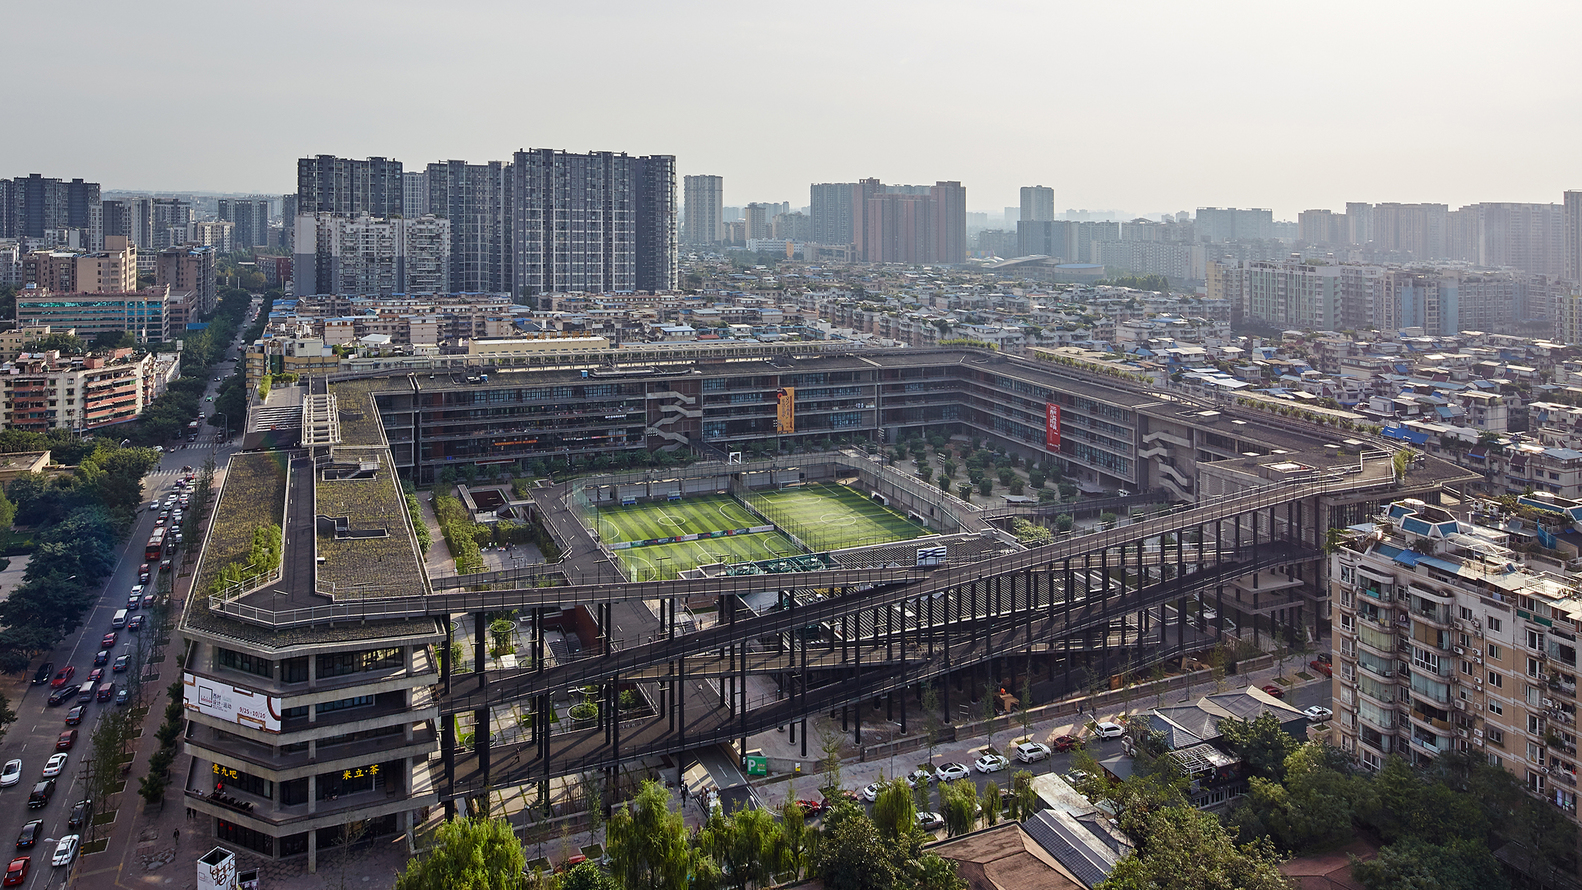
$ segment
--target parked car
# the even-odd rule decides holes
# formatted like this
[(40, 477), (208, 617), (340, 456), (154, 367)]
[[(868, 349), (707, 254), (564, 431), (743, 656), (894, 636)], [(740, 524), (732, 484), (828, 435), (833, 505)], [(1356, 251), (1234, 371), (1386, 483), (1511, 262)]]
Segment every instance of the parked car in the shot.
[(1025, 763), (1032, 763), (1048, 758), (1051, 754), (1051, 748), (1041, 743), (1035, 742), (1025, 742), (1016, 746), (1015, 753), (1018, 760)]
[(76, 696), (80, 690), (80, 685), (73, 684), (56, 689), (49, 697), (47, 701), (49, 706), (57, 706), (67, 700)]
[(5, 761), (4, 767), (0, 769), (0, 787), (10, 787), (19, 783), (22, 770), (22, 762), (19, 758)]
[(64, 771), (69, 755), (63, 752), (52, 754), (48, 760), (42, 772), (42, 778), (53, 778), (58, 776)]
[(65, 686), (75, 675), (75, 667), (68, 665), (56, 674), (50, 684), (52, 687), (59, 688)]
[(54, 669), (53, 662), (45, 662), (39, 667), (34, 676), (32, 681), (32, 685), (42, 685), (48, 682)]
[(1318, 673), (1326, 677), (1332, 677), (1332, 664), (1315, 659), (1311, 661), (1309, 666)]
[(938, 813), (929, 811), (925, 811), (916, 813), (916, 819), (918, 828), (925, 831), (929, 831), (936, 830), (944, 826), (945, 821), (942, 815)]
[(1333, 712), (1331, 709), (1316, 705), (1303, 710), (1303, 714), (1310, 720), (1316, 722), (1324, 722), (1333, 718)]
[(967, 778), (970, 774), (970, 770), (966, 765), (956, 762), (948, 762), (936, 768), (936, 779), (940, 782), (952, 781)]
[(1261, 691), (1277, 699), (1283, 699), (1285, 693), (1281, 688), (1275, 685), (1269, 684), (1261, 687)]
[(21, 885), (26, 879), (30, 869), (30, 856), (20, 856), (14, 858), (8, 865), (3, 879), (0, 884), (7, 887)]
[(68, 834), (59, 840), (52, 858), (52, 866), (58, 866), (69, 865), (75, 857), (80, 839), (78, 834)]
[(981, 773), (990, 773), (1004, 770), (1009, 764), (1009, 760), (1002, 755), (994, 754), (984, 754), (974, 762), (974, 768)]
[(1123, 725), (1110, 721), (1103, 721), (1096, 724), (1096, 733), (1099, 738), (1104, 739), (1120, 738), (1124, 735), (1125, 729)]
[(868, 802), (875, 802), (883, 786), (879, 783), (871, 783), (862, 790), (860, 794), (861, 798)]
[(24, 825), (17, 839), (16, 844), (16, 849), (27, 849), (34, 846), (42, 833), (42, 820), (34, 820)]
[(74, 745), (78, 737), (78, 730), (72, 729), (61, 733), (56, 742), (55, 750), (60, 752), (69, 751)]
[(922, 768), (917, 768), (905, 777), (909, 787), (915, 788), (920, 785), (925, 786), (929, 784), (933, 777), (929, 770)]
[(1082, 748), (1083, 744), (1082, 740), (1076, 737), (1068, 735), (1064, 735), (1056, 738), (1053, 743), (1053, 747), (1054, 751), (1064, 753)]
[(807, 799), (799, 799), (795, 803), (801, 811), (805, 819), (818, 816), (824, 810), (824, 802)]
[(83, 800), (74, 805), (67, 823), (67, 827), (71, 829), (81, 828), (85, 824), (88, 812), (91, 805), (91, 800)]

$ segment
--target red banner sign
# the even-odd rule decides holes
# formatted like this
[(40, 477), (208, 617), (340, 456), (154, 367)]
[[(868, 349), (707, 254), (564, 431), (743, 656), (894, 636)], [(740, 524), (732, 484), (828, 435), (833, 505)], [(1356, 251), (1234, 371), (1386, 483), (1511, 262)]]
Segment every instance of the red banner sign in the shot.
[(1061, 422), (1059, 406), (1053, 403), (1046, 403), (1046, 448), (1053, 450), (1059, 450), (1061, 439), (1060, 421)]

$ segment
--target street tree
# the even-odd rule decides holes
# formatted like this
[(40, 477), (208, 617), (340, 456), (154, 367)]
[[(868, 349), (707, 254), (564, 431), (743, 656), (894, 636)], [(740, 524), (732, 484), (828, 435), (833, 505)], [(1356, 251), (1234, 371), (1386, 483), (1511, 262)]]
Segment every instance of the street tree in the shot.
[(881, 837), (890, 840), (909, 835), (916, 827), (916, 808), (912, 793), (905, 780), (900, 778), (892, 778), (883, 786), (872, 808), (872, 820)]
[(670, 798), (663, 786), (651, 780), (645, 782), (635, 799), (614, 810), (607, 827), (612, 872), (625, 890), (686, 890), (689, 866), (692, 856), (682, 815), (670, 807)]
[(508, 822), (503, 819), (454, 819), (442, 823), (437, 831), (433, 848), (425, 855), (409, 860), (406, 870), (396, 878), (395, 890), (520, 890), (526, 886), (524, 877), (525, 855)]

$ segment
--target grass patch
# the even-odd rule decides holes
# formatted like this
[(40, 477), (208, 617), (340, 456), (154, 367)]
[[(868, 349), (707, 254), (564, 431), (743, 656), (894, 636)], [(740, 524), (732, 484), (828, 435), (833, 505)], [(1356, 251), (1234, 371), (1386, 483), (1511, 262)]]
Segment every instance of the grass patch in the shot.
[(1305, 672), (1298, 672), (1296, 676), (1300, 679), (1304, 681), (1309, 681), (1315, 678), (1310, 674), (1304, 671)]
[(104, 851), (108, 844), (108, 838), (103, 838), (81, 845), (80, 852), (81, 855), (87, 855), (99, 853)]
[(1274, 681), (1284, 686), (1290, 686), (1295, 681), (1282, 677), (1276, 677)]
[(114, 821), (116, 816), (116, 810), (96, 814), (93, 818), (93, 824), (98, 825), (108, 824)]
[(848, 486), (833, 484), (816, 484), (807, 486), (752, 494), (748, 499), (752, 505), (778, 526), (790, 532), (818, 552), (914, 539), (928, 533), (920, 524), (908, 520), (904, 515), (869, 498)]

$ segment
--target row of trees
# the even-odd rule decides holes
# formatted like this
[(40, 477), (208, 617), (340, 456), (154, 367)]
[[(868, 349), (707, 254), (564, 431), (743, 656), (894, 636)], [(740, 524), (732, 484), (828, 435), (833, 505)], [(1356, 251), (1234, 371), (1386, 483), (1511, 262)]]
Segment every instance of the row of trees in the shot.
[[(52, 649), (58, 642), (81, 626), (83, 613), (97, 597), (102, 579), (112, 571), (117, 559), (117, 548), (142, 501), (141, 479), (156, 463), (156, 455), (149, 449), (124, 447), (99, 439), (73, 471), (57, 475), (23, 474), (6, 486), (7, 497), (0, 497), (0, 527), (9, 528), (13, 521), (31, 527), (31, 541), (13, 542), (11, 549), (33, 554), (21, 582), (0, 604), (0, 671), (12, 674), (24, 671), (34, 654)], [(12, 444), (23, 437), (10, 436)]]
[[(228, 289), (221, 292), (216, 311), (211, 315), (205, 328), (182, 333), (182, 373), (162, 394), (146, 407), (135, 425), (127, 434), (135, 443), (153, 446), (180, 437), (190, 422), (201, 415), (201, 400), (207, 386), (209, 369), (220, 360), (236, 335), (250, 302), (250, 293), (240, 289)], [(217, 405), (217, 410), (224, 411), (234, 430), (245, 420), (245, 406), (233, 416), (225, 407)]]
[(615, 809), (607, 825), (609, 871), (587, 861), (561, 874), (527, 874), (525, 855), (506, 820), (455, 820), (440, 827), (433, 850), (411, 861), (396, 883), (396, 890), (502, 890), (531, 887), (540, 890), (747, 890), (800, 879), (804, 875), (819, 877), (829, 890), (960, 890), (966, 887), (951, 864), (922, 846), (929, 836), (917, 828), (910, 790), (900, 781), (885, 787), (870, 817), (844, 798), (825, 814), (820, 827), (809, 826), (791, 796), (775, 812), (748, 808), (727, 815), (717, 807), (703, 827), (689, 833), (667, 790), (655, 782), (646, 782), (634, 800)]

